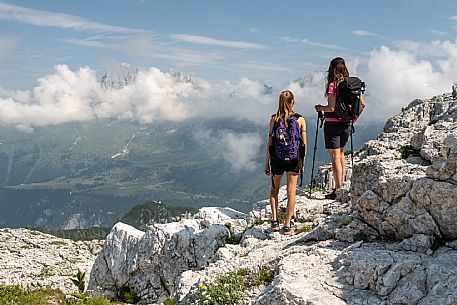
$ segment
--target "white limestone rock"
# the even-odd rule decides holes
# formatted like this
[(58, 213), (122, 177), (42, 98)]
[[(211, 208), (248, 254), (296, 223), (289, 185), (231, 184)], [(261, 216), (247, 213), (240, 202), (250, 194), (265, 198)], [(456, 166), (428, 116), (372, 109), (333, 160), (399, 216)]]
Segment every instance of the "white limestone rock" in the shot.
[(411, 190), (410, 195), (413, 202), (419, 207), (421, 207), (428, 212), (439, 230), (435, 235), (450, 239), (457, 239), (457, 227), (455, 222), (457, 215), (457, 206), (456, 202), (457, 194), (457, 189), (456, 185), (452, 183), (424, 178), (416, 182)]
[(256, 300), (254, 304), (258, 305), (307, 304), (317, 304), (340, 305), (347, 304), (342, 299), (336, 296), (330, 291), (326, 290), (323, 284), (326, 280), (331, 279), (333, 274), (330, 263), (337, 256), (335, 251), (320, 249), (320, 251), (304, 253), (294, 253), (285, 257), (279, 262), (278, 271), (273, 282)]
[(76, 288), (71, 280), (79, 269), (86, 273), (86, 282), (88, 281), (90, 271), (97, 255), (102, 247), (102, 242), (97, 240), (89, 241), (74, 241), (60, 238), (37, 231), (26, 229), (6, 229), (0, 229), (0, 285), (18, 285), (24, 288), (31, 288), (50, 287), (55, 289), (59, 289), (66, 293), (75, 292)]
[(116, 224), (106, 239), (104, 248), (97, 259), (92, 270), (89, 284), (90, 288), (101, 292), (114, 299), (121, 288), (130, 288), (142, 301), (155, 302), (165, 298), (176, 290), (177, 280), (184, 271), (203, 268), (214, 259), (216, 251), (225, 244), (225, 240), (229, 235), (229, 229), (223, 224), (214, 223), (208, 226), (203, 226), (201, 219), (184, 219), (179, 222), (153, 225), (147, 232), (142, 232), (128, 225), (121, 223)]
[[(361, 160), (354, 165), (351, 189), (352, 203), (360, 219), (376, 230), (379, 237), (394, 238), (400, 240), (419, 234), (456, 238), (456, 231), (451, 224), (451, 219), (457, 217), (457, 212), (451, 203), (456, 195), (454, 185), (457, 179), (457, 103), (448, 93), (428, 100), (416, 100), (387, 122), (383, 133), (375, 140), (367, 142), (361, 155)], [(405, 149), (415, 149), (421, 156), (401, 159), (400, 148)]]

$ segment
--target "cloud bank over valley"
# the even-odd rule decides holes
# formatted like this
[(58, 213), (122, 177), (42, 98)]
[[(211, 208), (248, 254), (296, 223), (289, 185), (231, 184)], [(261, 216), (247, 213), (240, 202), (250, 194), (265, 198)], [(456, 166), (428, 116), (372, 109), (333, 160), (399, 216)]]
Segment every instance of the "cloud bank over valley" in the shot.
[[(246, 120), (265, 125), (270, 115), (276, 111), (277, 97), (282, 90), (289, 89), (296, 95), (296, 110), (306, 116), (313, 116), (313, 105), (325, 102), (324, 94), (325, 72), (309, 72), (304, 78), (282, 84), (265, 84), (247, 77), (241, 78), (237, 84), (228, 81), (216, 82), (172, 71), (162, 71), (157, 68), (138, 69), (132, 81), (119, 88), (101, 85), (97, 72), (86, 66), (74, 71), (65, 65), (57, 65), (53, 74), (41, 77), (33, 89), (11, 91), (0, 87), (0, 124), (31, 132), (36, 127), (89, 120), (97, 118), (106, 118), (137, 121), (142, 124), (160, 121), (181, 121), (193, 118), (228, 118)], [(366, 71), (358, 74), (368, 84), (366, 97), (368, 107), (365, 116), (371, 119), (384, 120), (416, 98), (425, 98), (448, 91), (453, 83), (457, 81), (457, 43), (445, 41), (427, 45), (429, 54), (440, 54), (435, 60), (421, 58), (425, 49), (411, 44), (408, 49), (396, 50), (383, 46), (372, 51), (365, 62), (357, 61), (350, 68), (351, 72)]]
[[(198, 118), (218, 119), (223, 118), (249, 121), (265, 127), (270, 115), (276, 111), (278, 95), (283, 89), (290, 89), (296, 96), (296, 111), (307, 117), (314, 116), (313, 105), (325, 102), (324, 93), (325, 73), (313, 71), (304, 72), (305, 77), (281, 84), (268, 84), (246, 77), (241, 78), (237, 83), (204, 79), (194, 75), (171, 71), (162, 71), (155, 67), (132, 70), (135, 77), (121, 86), (104, 86), (96, 70), (86, 67), (73, 70), (64, 64), (55, 66), (54, 73), (39, 78), (35, 87), (30, 90), (10, 90), (0, 87), (0, 125), (17, 128), (25, 132), (33, 132), (34, 128), (95, 119), (114, 119), (134, 121), (144, 124), (168, 121), (181, 121)], [(368, 85), (366, 94), (367, 108), (361, 121), (384, 121), (416, 98), (426, 98), (450, 91), (452, 84), (457, 81), (457, 42), (447, 41), (434, 41), (428, 44), (408, 41), (398, 41), (395, 48), (384, 46), (374, 49), (364, 58), (347, 61), (352, 74), (358, 74)], [(264, 141), (263, 134), (226, 132), (223, 136), (223, 157), (237, 172), (241, 167), (254, 168), (252, 163)], [(246, 159), (237, 165), (234, 156), (247, 155)], [(238, 152), (242, 145), (248, 151)], [(113, 76), (122, 78), (122, 74)], [(239, 143), (250, 143), (247, 146)]]

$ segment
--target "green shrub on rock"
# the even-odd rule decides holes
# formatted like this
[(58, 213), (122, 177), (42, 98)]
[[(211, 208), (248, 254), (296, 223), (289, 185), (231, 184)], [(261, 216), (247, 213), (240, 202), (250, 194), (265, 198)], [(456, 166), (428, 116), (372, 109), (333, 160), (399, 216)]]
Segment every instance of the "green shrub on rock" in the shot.
[(234, 305), (243, 304), (246, 290), (263, 285), (267, 285), (271, 283), (274, 277), (274, 271), (264, 266), (254, 271), (243, 268), (217, 277), (214, 282), (209, 282), (207, 283), (203, 282), (199, 284), (197, 296), (198, 298), (195, 304), (216, 305)]
[(56, 303), (62, 304), (64, 300), (64, 295), (61, 291), (47, 288), (43, 288), (35, 290), (22, 289), (18, 286), (0, 286), (0, 304), (5, 305), (45, 305), (49, 304), (49, 301), (52, 300)]

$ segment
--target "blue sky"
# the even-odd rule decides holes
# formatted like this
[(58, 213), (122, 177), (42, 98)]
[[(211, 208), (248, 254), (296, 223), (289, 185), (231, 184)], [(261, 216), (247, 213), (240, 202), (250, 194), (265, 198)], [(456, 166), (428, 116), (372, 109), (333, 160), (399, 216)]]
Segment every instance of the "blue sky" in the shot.
[[(448, 91), (457, 78), (457, 4), (453, 1), (398, 0), (386, 1), (181, 1), (121, 0), (77, 1), (46, 0), (38, 1), (0, 1), (0, 114), (0, 124), (32, 130), (34, 126), (108, 117), (137, 120), (145, 124), (156, 119), (180, 120), (198, 116), (224, 116), (251, 119), (259, 123), (276, 109), (278, 93), (287, 88), (295, 92), (299, 112), (312, 117), (314, 104), (323, 102), (324, 73), (332, 57), (341, 56), (345, 58), (351, 73), (361, 76), (368, 84), (366, 99), (369, 106), (364, 119), (385, 120), (415, 98), (426, 98)], [(139, 81), (128, 88), (114, 92), (100, 91), (97, 82), (105, 71), (117, 70), (121, 62), (146, 69)], [(191, 88), (168, 73), (170, 69), (194, 75), (199, 81)], [(273, 86), (273, 93), (265, 96), (264, 85)], [(173, 107), (183, 114), (177, 118), (173, 113)], [(305, 79), (299, 86), (298, 79)]]
[(450, 19), (457, 14), (457, 4), (453, 1), (419, 1), (411, 0), (377, 1), (332, 1), (267, 1), (112, 1), (18, 1), (0, 2), (0, 37), (3, 41), (0, 51), (1, 61), (0, 82), (10, 89), (31, 87), (36, 81), (37, 77), (51, 73), (55, 64), (68, 64), (73, 70), (84, 65), (101, 72), (118, 62), (127, 62), (137, 66), (153, 66), (165, 70), (172, 68), (185, 72), (191, 72), (205, 78), (234, 80), (243, 76), (271, 83), (292, 80), (313, 71), (325, 70), (331, 57), (341, 55), (348, 59), (366, 62), (369, 52), (383, 45), (391, 47), (405, 40), (425, 43), (435, 40), (455, 40), (457, 20)]

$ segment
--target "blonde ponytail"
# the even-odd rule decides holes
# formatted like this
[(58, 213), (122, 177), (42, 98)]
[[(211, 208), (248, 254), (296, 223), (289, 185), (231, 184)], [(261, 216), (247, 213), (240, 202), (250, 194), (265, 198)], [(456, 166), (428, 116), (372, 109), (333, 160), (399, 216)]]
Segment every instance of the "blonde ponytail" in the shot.
[(294, 96), (293, 95), (291, 91), (288, 90), (282, 91), (279, 97), (279, 103), (277, 112), (275, 116), (274, 117), (274, 122), (280, 122), (283, 118), (287, 125), (287, 122), (288, 118), (289, 118), (295, 113), (293, 109)]

